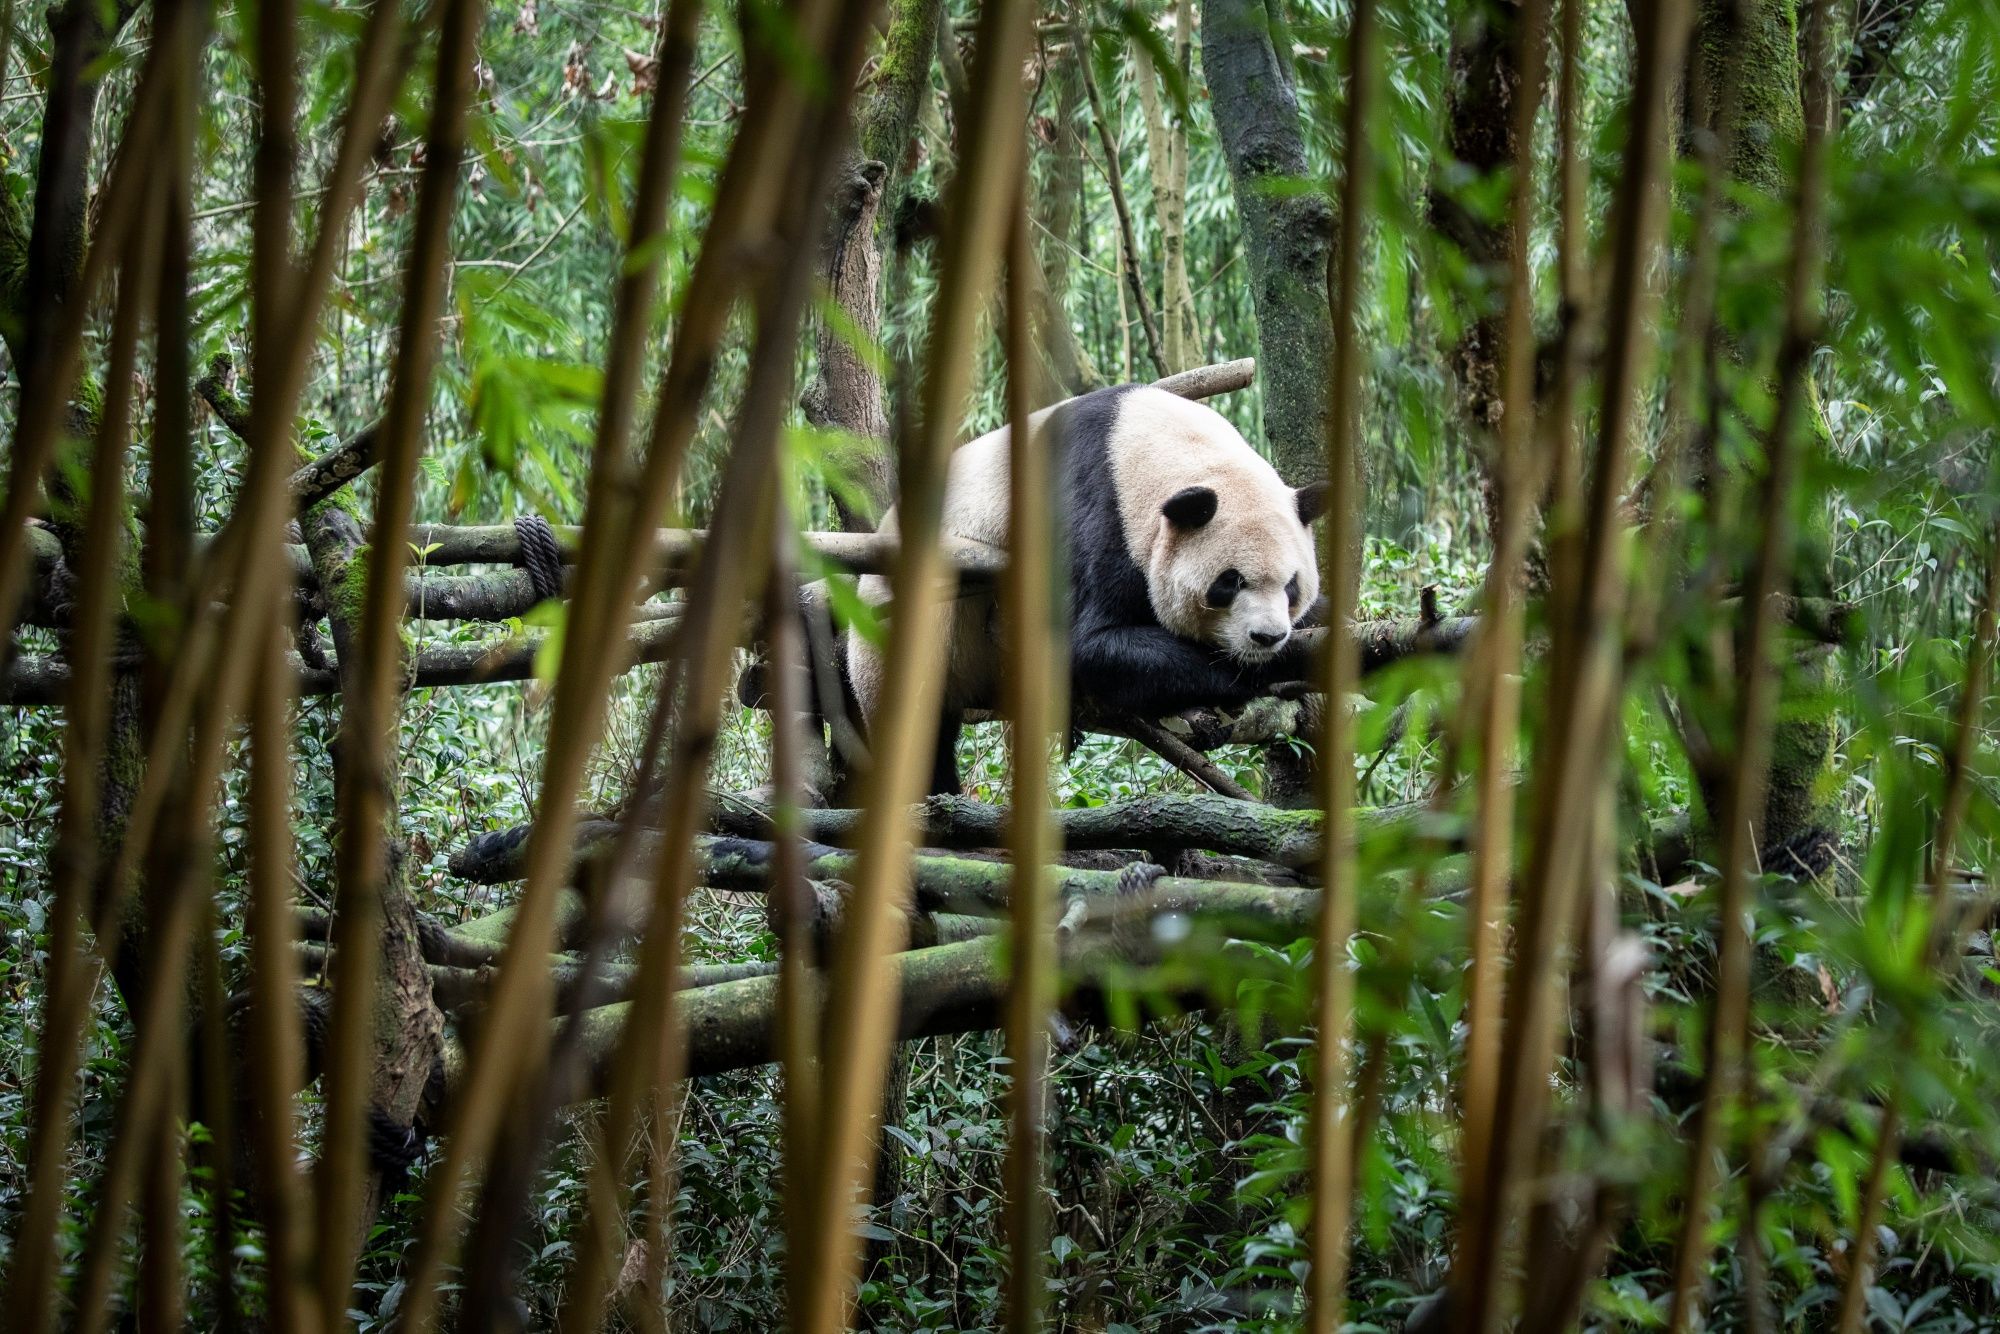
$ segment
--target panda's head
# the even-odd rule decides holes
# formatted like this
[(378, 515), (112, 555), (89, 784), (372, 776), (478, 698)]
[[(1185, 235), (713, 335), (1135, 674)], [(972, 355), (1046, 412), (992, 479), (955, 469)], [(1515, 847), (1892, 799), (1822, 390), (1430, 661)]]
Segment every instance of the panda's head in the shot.
[(1327, 493), (1324, 482), (1294, 490), (1283, 485), (1267, 464), (1255, 472), (1182, 487), (1161, 503), (1149, 574), (1149, 594), (1160, 623), (1181, 636), (1218, 647), (1236, 659), (1253, 664), (1269, 660), (1286, 646), (1295, 624), (1319, 595), (1319, 575), (1310, 526), (1324, 509)]

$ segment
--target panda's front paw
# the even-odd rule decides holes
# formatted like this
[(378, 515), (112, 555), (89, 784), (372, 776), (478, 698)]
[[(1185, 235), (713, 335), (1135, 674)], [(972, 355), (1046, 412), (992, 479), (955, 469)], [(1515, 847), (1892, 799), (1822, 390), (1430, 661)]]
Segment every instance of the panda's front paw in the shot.
[(1261, 668), (1259, 675), (1267, 689), (1289, 683), (1310, 681), (1315, 675), (1312, 650), (1302, 639), (1295, 633)]

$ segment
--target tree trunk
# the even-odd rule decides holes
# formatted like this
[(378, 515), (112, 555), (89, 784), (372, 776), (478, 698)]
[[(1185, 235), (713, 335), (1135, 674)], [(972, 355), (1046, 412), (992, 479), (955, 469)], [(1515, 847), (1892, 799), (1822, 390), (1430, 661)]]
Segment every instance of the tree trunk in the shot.
[[(1331, 343), (1328, 260), (1333, 227), (1332, 205), (1320, 191), (1296, 188), (1311, 175), (1301, 130), (1299, 102), (1289, 60), (1276, 49), (1270, 12), (1257, 0), (1211, 0), (1202, 10), (1202, 61), (1217, 129), (1231, 175), (1257, 317), (1266, 445), (1280, 473), (1294, 485), (1325, 477), (1326, 356)], [(1363, 493), (1363, 473), (1345, 479), (1357, 504)]]
[[(1187, 265), (1186, 205), (1188, 172), (1188, 131), (1186, 115), (1175, 115), (1170, 124), (1160, 96), (1159, 76), (1146, 50), (1134, 51), (1134, 73), (1146, 123), (1151, 178), (1160, 235), (1161, 283), (1160, 320), (1164, 359), (1168, 373), (1177, 373), (1203, 361), (1204, 353)], [(1176, 26), (1173, 47), (1175, 63), (1185, 77), (1189, 70), (1193, 24), (1191, 0), (1177, 0), (1174, 11)]]
[[(1481, 500), (1489, 535), (1496, 533), (1500, 502), (1495, 454), (1502, 410), (1501, 371), (1505, 356), (1501, 295), (1506, 287), (1505, 264), (1513, 243), (1511, 220), (1505, 211), (1473, 211), (1434, 182), (1426, 195), (1431, 224), (1461, 251), (1482, 279), (1463, 317), (1463, 332), (1446, 354), (1455, 386), (1460, 420), (1468, 432), (1479, 474)], [(1515, 133), (1515, 102), (1518, 95), (1518, 6), (1503, 0), (1479, 0), (1460, 21), (1447, 61), (1446, 146), (1452, 160), (1475, 173), (1482, 183), (1511, 170), (1522, 157)]]
[[(1732, 0), (1703, 0), (1697, 13), (1692, 51), (1710, 88), (1719, 86), (1732, 43), (1736, 44), (1738, 90), (1729, 167), (1732, 180), (1768, 193), (1783, 194), (1791, 190), (1787, 159), (1805, 132), (1797, 12), (1789, 0), (1745, 0), (1741, 35), (1736, 34)], [(1759, 846), (1759, 864), (1770, 870), (1799, 874), (1819, 874), (1832, 859), (1836, 811), (1821, 782), (1833, 749), (1833, 721), (1824, 699), (1832, 666), (1827, 654), (1808, 649), (1794, 658), (1772, 743), (1771, 766)], [(1830, 536), (1823, 508), (1810, 507), (1800, 526), (1794, 591), (1802, 597), (1823, 596), (1827, 588)], [(1718, 810), (1713, 783), (1704, 785), (1704, 806)], [(1816, 399), (1813, 430), (1821, 430)]]
[(813, 425), (847, 432), (858, 442), (853, 471), (875, 513), (863, 513), (843, 496), (832, 497), (844, 530), (868, 531), (894, 494), (894, 479), (884, 387), (877, 352), (882, 313), (881, 286), (882, 252), (877, 223), (885, 199), (892, 197), (901, 166), (909, 150), (921, 98), (928, 92), (942, 14), (942, 0), (893, 0), (880, 63), (857, 108), (855, 136), (835, 194), (823, 240), (821, 276), (842, 321), (818, 320), (814, 336), (818, 372), (801, 397), (805, 415)]
[[(443, 1052), (443, 1018), (434, 1000), (420, 942), (420, 925), (409, 881), (405, 844), (396, 828), (398, 758), (393, 738), (388, 763), (389, 788), (384, 851), (387, 863), (382, 881), (379, 966), (370, 1003), (372, 1036), (369, 1099), (371, 1113), (392, 1128), (413, 1127), (423, 1112), (425, 1087)], [(366, 532), (353, 507), (352, 491), (344, 488), (303, 514), (300, 527), (327, 606), (328, 624), (342, 663), (357, 672), (361, 657), (353, 638), (366, 579)], [(360, 1220), (365, 1230), (384, 1201), (385, 1163), (372, 1153)], [(342, 690), (351, 688), (350, 670), (340, 672)], [(392, 709), (390, 727), (400, 724), (400, 708)]]

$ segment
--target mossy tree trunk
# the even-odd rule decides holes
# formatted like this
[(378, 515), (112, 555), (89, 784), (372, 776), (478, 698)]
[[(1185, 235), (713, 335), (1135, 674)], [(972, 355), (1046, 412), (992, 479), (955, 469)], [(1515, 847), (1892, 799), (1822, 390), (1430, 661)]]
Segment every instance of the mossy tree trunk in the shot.
[[(1258, 326), (1264, 432), (1271, 459), (1293, 485), (1325, 477), (1326, 356), (1331, 343), (1328, 265), (1334, 210), (1321, 190), (1300, 187), (1311, 178), (1287, 39), (1277, 30), (1272, 8), (1257, 0), (1210, 0), (1202, 9), (1202, 63), (1216, 126), (1231, 178)], [(1362, 474), (1346, 479), (1358, 500), (1362, 489)]]
[(1032, 313), (1034, 337), (1052, 388), (1064, 396), (1074, 396), (1102, 386), (1105, 380), (1081, 345), (1065, 309), (1072, 273), (1071, 254), (1079, 217), (1083, 159), (1078, 127), (1085, 122), (1086, 105), (1078, 62), (1086, 55), (1075, 39), (1048, 49), (1047, 79), (1054, 99), (1053, 115), (1035, 118), (1035, 138), (1046, 145), (1051, 161), (1034, 204), (1040, 243), (1029, 256), (1039, 260), (1039, 272), (1031, 276), (1037, 303)]
[[(1502, 299), (1513, 236), (1506, 213), (1469, 207), (1441, 182), (1434, 179), (1426, 195), (1430, 224), (1462, 253), (1478, 279), (1471, 292), (1463, 294), (1462, 333), (1447, 351), (1460, 423), (1466, 432), (1479, 473), (1481, 502), (1489, 535), (1496, 531), (1500, 502), (1495, 461), (1502, 412), (1501, 375), (1505, 356)], [(1504, 0), (1477, 0), (1458, 23), (1447, 60), (1446, 145), (1451, 159), (1482, 183), (1511, 172), (1521, 156), (1515, 130), (1516, 100), (1520, 94), (1518, 5)], [(1488, 187), (1479, 192), (1490, 198), (1500, 197)]]
[[(910, 145), (921, 98), (928, 93), (943, 13), (942, 0), (893, 0), (880, 62), (857, 106), (855, 132), (824, 234), (821, 276), (843, 320), (818, 320), (815, 335), (817, 374), (801, 398), (806, 416), (814, 425), (847, 432), (857, 443), (852, 468), (878, 514), (889, 503), (895, 489), (885, 388), (876, 352), (882, 319), (882, 248), (877, 226), (884, 202), (893, 198)], [(834, 501), (844, 530), (871, 530), (874, 520), (837, 495)]]
[[(444, 1021), (433, 996), (420, 940), (420, 923), (408, 876), (406, 845), (398, 826), (397, 750), (392, 729), (383, 849), (386, 865), (381, 880), (378, 966), (372, 998), (369, 1105), (383, 1127), (408, 1128), (421, 1120), (427, 1085), (443, 1054)], [(356, 688), (362, 655), (354, 641), (366, 579), (367, 535), (350, 489), (344, 488), (303, 513), (300, 528), (326, 603), (328, 624), (338, 656), (343, 695)], [(365, 1227), (384, 1203), (385, 1163), (371, 1160), (368, 1186), (361, 1208)], [(400, 708), (392, 708), (387, 726), (399, 726)], [(336, 931), (355, 928), (336, 923)]]
[[(1792, 190), (1789, 159), (1805, 132), (1798, 13), (1789, 0), (1746, 0), (1739, 21), (1730, 0), (1703, 0), (1696, 17), (1692, 55), (1710, 89), (1721, 86), (1727, 60), (1736, 59), (1737, 97), (1728, 170), (1733, 181), (1783, 199)], [(1760, 864), (1769, 870), (1818, 874), (1830, 860), (1835, 812), (1823, 782), (1833, 749), (1833, 721), (1826, 697), (1832, 664), (1823, 648), (1815, 645), (1791, 662), (1784, 703), (1773, 737), (1771, 765), (1759, 845)], [(1814, 506), (1801, 517), (1793, 593), (1823, 597), (1829, 586), (1830, 530), (1824, 509)], [(1709, 494), (1713, 514), (1725, 493), (1746, 491), (1739, 479), (1726, 479), (1713, 458), (1696, 458), (1697, 481)], [(1704, 783), (1704, 805), (1714, 811), (1719, 794), (1712, 781)]]

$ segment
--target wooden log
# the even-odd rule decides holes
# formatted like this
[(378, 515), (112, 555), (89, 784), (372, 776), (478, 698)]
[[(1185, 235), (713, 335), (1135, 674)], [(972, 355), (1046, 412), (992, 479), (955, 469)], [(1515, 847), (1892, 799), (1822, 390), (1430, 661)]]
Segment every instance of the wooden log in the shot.
[[(530, 679), (547, 636), (536, 634), (433, 647), (420, 652), (412, 662), (410, 689), (421, 689), (512, 682)], [(0, 690), (0, 704), (29, 705), (61, 705), (67, 688), (69, 670), (66, 663), (55, 657), (31, 655), (16, 660)], [(677, 611), (633, 628), (630, 634), (630, 659), (633, 666), (662, 662), (670, 655), (679, 624)], [(324, 668), (303, 668), (299, 672), (299, 693), (305, 697), (338, 693), (338, 661)], [(137, 664), (119, 662), (119, 671), (132, 670)]]
[[(1210, 795), (1161, 794), (1093, 807), (1052, 811), (1062, 848), (1072, 852), (1086, 850), (1204, 851), (1256, 860), (1294, 869), (1310, 869), (1318, 864), (1321, 815), (1315, 810), (1287, 810)], [(1007, 844), (1010, 808), (959, 796), (934, 796), (912, 809), (914, 836), (923, 847), (945, 849), (1001, 848)], [(1458, 820), (1434, 815), (1425, 801), (1356, 811), (1355, 820), (1364, 837), (1376, 837), (1392, 829), (1458, 846)], [(739, 797), (717, 796), (711, 822), (718, 833), (765, 841), (775, 836), (771, 815), (766, 807)], [(852, 847), (861, 827), (863, 812), (844, 809), (808, 809), (798, 812), (803, 837), (831, 846)]]

